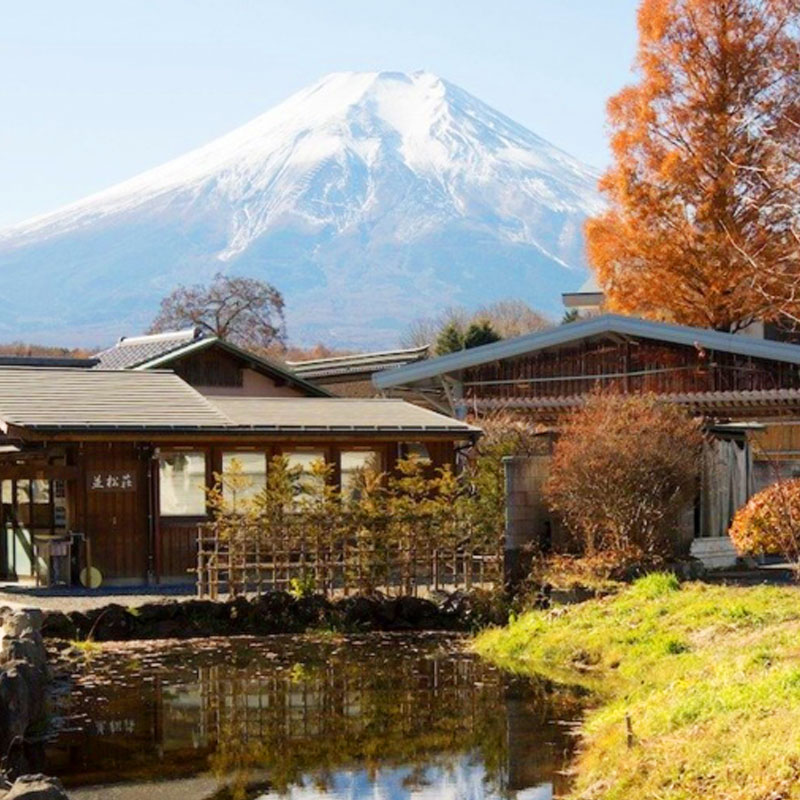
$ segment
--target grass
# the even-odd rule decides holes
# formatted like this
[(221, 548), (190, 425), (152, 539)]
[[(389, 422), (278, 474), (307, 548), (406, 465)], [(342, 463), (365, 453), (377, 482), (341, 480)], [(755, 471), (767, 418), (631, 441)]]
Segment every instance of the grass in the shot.
[[(651, 574), (618, 594), (569, 607), (526, 613), (504, 628), (487, 630), (475, 640), (476, 651), (513, 671), (535, 673), (593, 689), (597, 702), (587, 711), (582, 749), (577, 758), (573, 797), (589, 800), (800, 800), (800, 589), (792, 587), (731, 587), (679, 582), (672, 575)], [(629, 719), (633, 734), (631, 742), (626, 728)]]

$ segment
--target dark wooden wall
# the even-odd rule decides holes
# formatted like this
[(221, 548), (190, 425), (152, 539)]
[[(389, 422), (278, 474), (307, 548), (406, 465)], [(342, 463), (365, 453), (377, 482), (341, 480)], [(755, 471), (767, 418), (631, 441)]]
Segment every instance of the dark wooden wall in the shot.
[(242, 366), (239, 361), (226, 353), (211, 348), (187, 356), (175, 362), (172, 368), (184, 381), (194, 386), (221, 387), (241, 387), (243, 383)]
[(626, 392), (682, 393), (693, 392), (800, 388), (800, 371), (794, 365), (690, 347), (643, 340), (606, 340), (583, 343), (579, 346), (508, 359), (465, 370), (463, 378), (467, 398), (563, 397), (587, 393), (599, 386)]
[[(119, 442), (74, 444), (71, 458), (80, 468), (80, 477), (69, 482), (68, 490), (71, 505), (70, 529), (85, 532), (91, 540), (91, 563), (101, 571), (105, 580), (145, 581), (150, 569), (160, 581), (191, 580), (196, 561), (196, 540), (198, 528), (205, 517), (153, 517), (151, 537), (148, 515), (151, 491), (153, 507), (158, 508), (156, 462), (151, 460), (153, 446), (148, 443)], [(399, 442), (344, 441), (340, 442), (309, 442), (249, 444), (245, 451), (259, 450), (268, 459), (282, 451), (302, 444), (324, 451), (326, 460), (336, 465), (331, 479), (339, 483), (338, 451), (356, 448), (373, 448), (382, 454), (384, 468), (391, 468), (398, 455)], [(136, 475), (136, 492), (93, 492), (88, 488), (87, 477), (94, 472), (106, 473), (128, 471)], [(199, 442), (190, 448), (206, 453), (207, 485), (213, 485), (213, 473), (222, 471), (222, 453), (236, 450), (237, 443), (217, 444)], [(448, 441), (430, 441), (426, 443), (434, 467), (454, 463), (454, 444)], [(158, 443), (163, 452), (170, 449), (170, 442)], [(87, 554), (83, 552), (81, 557), (84, 564)], [(179, 445), (186, 450), (186, 441)], [(152, 476), (147, 468), (152, 464)]]
[[(89, 537), (92, 565), (98, 568), (106, 580), (123, 579), (145, 580), (148, 568), (148, 450), (133, 443), (120, 442), (116, 443), (86, 443), (80, 446), (76, 455), (81, 474), (79, 478), (69, 484), (68, 491), (74, 499), (74, 518), (71, 522), (72, 528), (83, 532)], [(136, 491), (90, 491), (86, 477), (94, 472), (131, 472), (136, 478)]]

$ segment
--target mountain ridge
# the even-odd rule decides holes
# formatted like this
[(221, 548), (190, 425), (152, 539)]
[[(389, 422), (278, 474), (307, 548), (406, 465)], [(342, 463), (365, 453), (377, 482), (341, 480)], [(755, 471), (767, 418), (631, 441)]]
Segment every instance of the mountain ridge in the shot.
[[(86, 302), (81, 313), (52, 297), (60, 324), (45, 323), (39, 314), (17, 314), (1, 323), (49, 337), (96, 330), (115, 335), (147, 322), (162, 295), (178, 283), (205, 280), (220, 269), (270, 280), (286, 295), (291, 338), (309, 342), (319, 339), (336, 345), (375, 346), (393, 344), (404, 323), (455, 301), (470, 304), (518, 292), (531, 303), (555, 310), (558, 292), (576, 287), (584, 277), (581, 232), (582, 219), (603, 207), (595, 188), (597, 172), (458, 87), (428, 72), (402, 73), (378, 72), (330, 74), (239, 128), (160, 166), (64, 207), (0, 231), (0, 268), (10, 277), (40, 269), (53, 280), (71, 273)], [(113, 283), (104, 299), (98, 280)]]

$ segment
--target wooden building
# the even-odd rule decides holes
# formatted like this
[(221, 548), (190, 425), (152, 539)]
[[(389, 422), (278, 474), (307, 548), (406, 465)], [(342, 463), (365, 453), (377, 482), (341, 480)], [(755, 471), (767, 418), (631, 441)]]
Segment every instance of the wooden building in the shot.
[[(459, 418), (479, 417), (507, 408), (556, 429), (565, 413), (580, 406), (587, 394), (599, 387), (627, 393), (652, 392), (702, 418), (715, 434), (715, 452), (709, 455), (708, 487), (695, 519), (697, 538), (717, 539), (730, 551), (725, 534), (732, 513), (751, 493), (781, 477), (800, 475), (800, 345), (609, 314), (589, 316), (552, 329), (451, 354), (376, 375), (373, 383), (385, 394), (423, 401)], [(713, 543), (701, 542), (699, 548), (711, 547)]]
[(221, 395), (309, 397), (323, 397), (332, 396), (329, 391), (273, 361), (254, 354), (215, 336), (204, 335), (198, 327), (178, 331), (121, 338), (116, 345), (95, 355), (92, 363), (95, 369), (145, 371), (155, 369), (170, 369), (204, 395)]
[(257, 487), (265, 481), (268, 459), (279, 453), (306, 471), (320, 457), (333, 466), (333, 478), (345, 491), (357, 468), (374, 459), (390, 469), (396, 458), (411, 451), (427, 454), (435, 466), (454, 462), (456, 448), (480, 435), (475, 427), (401, 401), (291, 396), (203, 395), (174, 373), (156, 370), (121, 370), (0, 367), (0, 484), (1, 504), (0, 578), (29, 578), (35, 571), (38, 544), (71, 540), (74, 552), (62, 578), (75, 579), (80, 570), (90, 566), (101, 571), (104, 582), (129, 583), (186, 580), (195, 562), (197, 528), (207, 517), (205, 488), (237, 458)]

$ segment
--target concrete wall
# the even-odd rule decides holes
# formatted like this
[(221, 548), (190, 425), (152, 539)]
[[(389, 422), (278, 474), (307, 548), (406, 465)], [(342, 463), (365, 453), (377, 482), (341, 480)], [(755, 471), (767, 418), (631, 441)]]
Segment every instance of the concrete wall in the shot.
[(549, 475), (551, 455), (511, 456), (503, 459), (505, 474), (506, 496), (505, 555), (506, 580), (512, 585), (522, 579), (528, 572), (533, 552), (550, 547), (554, 533), (550, 515), (543, 501), (543, 487)]
[[(506, 580), (512, 584), (524, 578), (528, 571), (532, 553), (540, 549), (562, 551), (568, 545), (564, 531), (551, 516), (543, 500), (543, 487), (549, 476), (551, 456), (547, 455), (505, 457), (504, 461), (506, 490), (506, 516), (505, 549)], [(675, 521), (679, 548), (684, 556), (692, 554), (710, 568), (724, 567), (736, 562), (736, 553), (728, 537), (694, 539), (694, 504), (689, 504)]]

